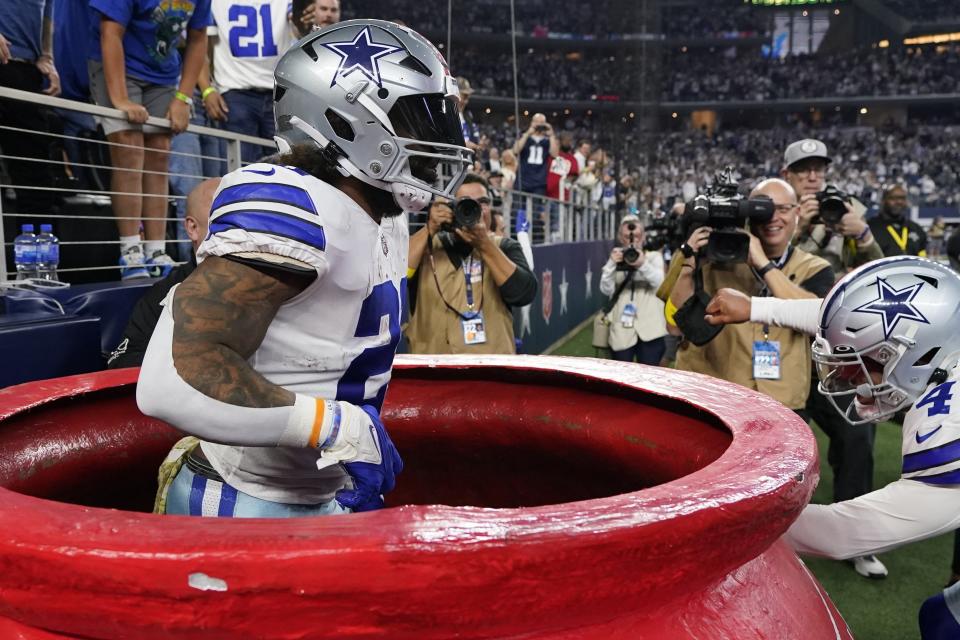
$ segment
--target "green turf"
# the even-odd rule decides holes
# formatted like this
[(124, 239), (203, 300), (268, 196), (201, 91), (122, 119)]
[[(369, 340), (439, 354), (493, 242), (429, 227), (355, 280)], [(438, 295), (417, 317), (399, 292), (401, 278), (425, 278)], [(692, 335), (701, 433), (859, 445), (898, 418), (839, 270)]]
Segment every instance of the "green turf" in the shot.
[[(949, 576), (952, 550), (952, 534), (908, 546), (880, 556), (890, 573), (885, 580), (869, 580), (858, 575), (848, 563), (814, 558), (804, 559), (821, 582), (848, 623), (856, 638), (871, 640), (910, 640), (918, 638), (917, 613), (923, 600), (942, 588)], [(898, 425), (884, 422), (878, 428), (876, 444), (874, 486), (881, 487), (899, 477), (901, 458), (901, 432)], [(813, 502), (830, 503), (832, 494), (832, 472), (826, 462), (827, 438), (817, 427), (813, 428), (821, 453), (821, 478)], [(591, 329), (589, 325), (555, 350), (553, 355), (596, 356), (596, 351), (591, 345)]]

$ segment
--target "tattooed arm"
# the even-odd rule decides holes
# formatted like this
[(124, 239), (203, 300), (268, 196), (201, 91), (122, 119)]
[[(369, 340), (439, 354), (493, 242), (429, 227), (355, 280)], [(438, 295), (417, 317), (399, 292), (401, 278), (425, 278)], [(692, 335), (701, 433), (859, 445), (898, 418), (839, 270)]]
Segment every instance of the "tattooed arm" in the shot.
[(175, 369), (185, 382), (208, 397), (237, 406), (257, 408), (290, 406), (294, 404), (295, 394), (268, 381), (248, 364), (247, 360), (260, 345), (271, 322), (282, 304), (302, 291), (310, 283), (309, 278), (276, 270), (263, 270), (225, 258), (209, 257), (178, 287), (173, 302), (174, 329), (172, 350)]

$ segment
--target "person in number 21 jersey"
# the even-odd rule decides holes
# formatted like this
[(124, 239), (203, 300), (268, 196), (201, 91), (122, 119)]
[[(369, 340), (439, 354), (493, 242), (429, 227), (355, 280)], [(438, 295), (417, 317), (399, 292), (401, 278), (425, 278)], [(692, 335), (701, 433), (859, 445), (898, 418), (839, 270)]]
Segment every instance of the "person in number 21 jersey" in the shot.
[[(226, 130), (269, 139), (276, 135), (271, 103), (274, 85), (273, 72), (280, 58), (294, 42), (293, 28), (289, 16), (289, 0), (211, 0), (211, 13), (214, 25), (207, 30), (212, 42), (212, 84), (202, 87), (203, 104), (210, 118), (221, 122)], [(242, 160), (249, 163), (270, 152), (254, 145), (242, 144)]]
[(212, 206), (208, 236), (199, 248), (197, 271), (170, 292), (144, 359), (136, 395), (141, 410), (197, 438), (179, 442), (163, 465), (157, 511), (205, 516), (280, 517), (378, 509), (403, 465), (379, 417), (399, 337), (408, 249), (407, 212), (421, 210), (434, 195), (451, 198), (472, 160), (460, 130), (458, 87), (439, 52), (427, 40), (405, 27), (373, 19), (342, 22), (308, 35), (282, 57), (275, 72), (274, 107), (281, 158), (277, 164), (252, 164), (225, 176)]

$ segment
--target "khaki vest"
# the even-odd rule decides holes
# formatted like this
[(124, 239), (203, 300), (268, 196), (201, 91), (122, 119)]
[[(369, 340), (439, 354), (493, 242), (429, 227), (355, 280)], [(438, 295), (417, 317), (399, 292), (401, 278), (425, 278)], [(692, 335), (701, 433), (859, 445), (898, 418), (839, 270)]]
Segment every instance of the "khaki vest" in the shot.
[[(415, 310), (406, 329), (411, 354), (514, 354), (515, 348), (512, 313), (500, 296), (499, 289), (488, 269), (484, 266), (481, 287), (479, 282), (472, 285), (475, 303), (482, 311), (487, 342), (474, 345), (465, 345), (461, 318), (444, 304), (444, 300), (461, 313), (468, 312), (464, 271), (452, 264), (439, 239), (434, 237), (432, 241), (432, 253), (436, 270), (435, 280), (429, 251), (425, 252), (418, 269), (419, 280)], [(480, 259), (476, 252), (472, 255), (474, 260)], [(495, 238), (498, 247), (501, 239)]]
[[(723, 379), (766, 394), (792, 409), (799, 409), (805, 406), (810, 387), (811, 365), (810, 339), (803, 334), (781, 327), (769, 326), (768, 341), (779, 341), (781, 360), (780, 380), (754, 380), (753, 375), (753, 342), (764, 340), (764, 326), (748, 322), (742, 324), (728, 325), (709, 343), (701, 348), (685, 341), (678, 351), (676, 368), (691, 371)], [(723, 267), (707, 264), (703, 266), (704, 288), (711, 295), (723, 287), (732, 288), (756, 297), (763, 287), (745, 263)], [(825, 260), (795, 248), (781, 271), (794, 283), (799, 284), (829, 265)]]

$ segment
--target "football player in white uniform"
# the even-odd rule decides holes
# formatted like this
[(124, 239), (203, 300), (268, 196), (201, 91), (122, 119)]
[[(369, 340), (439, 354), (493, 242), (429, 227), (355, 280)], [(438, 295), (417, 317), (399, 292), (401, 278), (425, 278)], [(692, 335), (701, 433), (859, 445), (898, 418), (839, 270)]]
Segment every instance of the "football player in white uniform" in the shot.
[[(850, 428), (890, 418), (907, 409), (902, 428), (902, 479), (860, 497), (829, 505), (808, 505), (785, 536), (798, 552), (840, 559), (881, 552), (956, 530), (960, 525), (960, 361), (960, 277), (946, 266), (914, 256), (897, 256), (874, 261), (856, 269), (839, 281), (824, 300), (785, 300), (748, 297), (727, 288), (717, 293), (707, 308), (707, 321), (715, 325), (749, 320), (787, 326), (816, 336), (812, 356), (820, 371), (820, 389), (851, 424)], [(960, 608), (960, 583), (929, 600), (920, 616), (925, 638), (957, 637)]]
[(399, 337), (408, 248), (407, 211), (421, 210), (435, 194), (451, 198), (471, 162), (460, 129), (457, 86), (440, 54), (428, 41), (408, 28), (382, 21), (355, 20), (314, 32), (285, 54), (277, 66), (274, 105), (281, 158), (278, 164), (252, 164), (226, 176), (214, 201), (208, 235), (198, 250), (198, 267), (186, 281), (171, 290), (144, 359), (136, 395), (140, 409), (199, 439), (199, 444), (178, 443), (161, 472), (169, 473), (158, 500), (166, 513), (244, 517), (282, 517), (378, 509), (403, 465), (379, 417)]

